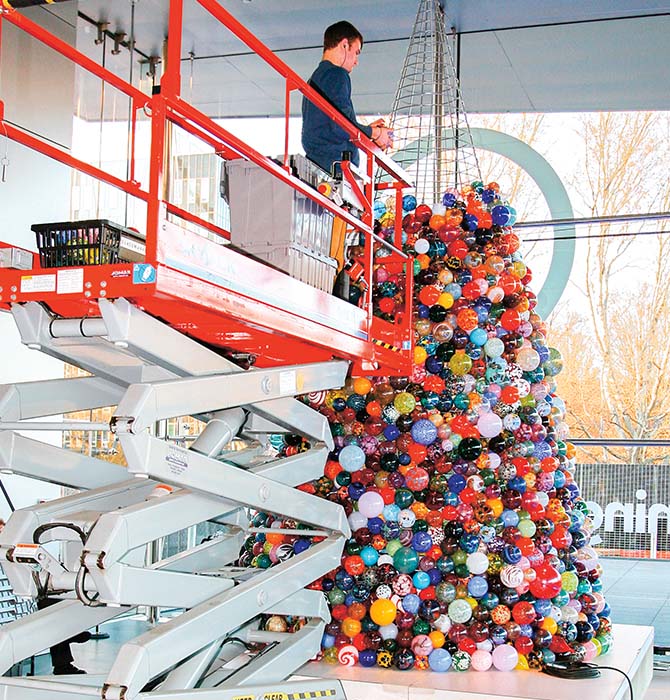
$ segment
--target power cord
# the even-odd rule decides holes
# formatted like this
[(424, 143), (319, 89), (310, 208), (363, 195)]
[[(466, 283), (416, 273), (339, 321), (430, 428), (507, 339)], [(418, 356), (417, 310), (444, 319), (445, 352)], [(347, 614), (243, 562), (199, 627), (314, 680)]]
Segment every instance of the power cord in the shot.
[(52, 522), (50, 523), (46, 523), (36, 528), (33, 534), (33, 542), (36, 544), (41, 544), (40, 539), (42, 534), (54, 528), (65, 528), (74, 531), (79, 537), (84, 544), (85, 544), (87, 535), (80, 527), (72, 523), (62, 522)]
[(254, 649), (254, 645), (249, 644), (240, 638), (231, 636), (226, 638), (222, 643), (221, 646), (232, 642), (236, 642), (244, 646), (247, 651)]
[(634, 700), (634, 694), (633, 689), (632, 682), (629, 676), (622, 670), (618, 668), (610, 666), (605, 666), (599, 665), (598, 668), (606, 670), (610, 670), (615, 671), (623, 675), (627, 682), (629, 690), (630, 696), (630, 700)]
[(611, 666), (598, 665), (584, 662), (570, 663), (553, 662), (555, 663), (543, 665), (542, 671), (549, 675), (565, 679), (588, 679), (600, 677), (602, 670), (611, 670), (619, 673), (624, 676), (627, 682), (630, 696), (630, 700), (634, 700), (634, 693), (631, 679), (624, 671), (618, 668)]
[(104, 607), (106, 604), (98, 600), (100, 593), (96, 592), (94, 596), (89, 596), (86, 591), (85, 580), (89, 570), (82, 564), (78, 570), (76, 575), (74, 588), (77, 598), (85, 605), (89, 607)]

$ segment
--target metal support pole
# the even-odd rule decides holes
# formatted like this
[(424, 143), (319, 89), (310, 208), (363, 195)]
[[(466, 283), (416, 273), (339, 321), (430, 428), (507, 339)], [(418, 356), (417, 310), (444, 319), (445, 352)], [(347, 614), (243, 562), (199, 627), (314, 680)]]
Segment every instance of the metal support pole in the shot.
[[(147, 545), (147, 556), (146, 561), (147, 567), (151, 567), (160, 561), (161, 557), (162, 542), (162, 538), (154, 540)], [(160, 616), (160, 611), (158, 606), (146, 606), (146, 618), (148, 623), (153, 626), (159, 622)]]
[(588, 217), (575, 217), (564, 219), (553, 219), (537, 221), (517, 222), (514, 225), (515, 229), (522, 228), (527, 228), (556, 227), (567, 225), (584, 225), (595, 224), (628, 223), (652, 221), (665, 220), (670, 219), (670, 212), (657, 212), (645, 214), (626, 214), (606, 216)]

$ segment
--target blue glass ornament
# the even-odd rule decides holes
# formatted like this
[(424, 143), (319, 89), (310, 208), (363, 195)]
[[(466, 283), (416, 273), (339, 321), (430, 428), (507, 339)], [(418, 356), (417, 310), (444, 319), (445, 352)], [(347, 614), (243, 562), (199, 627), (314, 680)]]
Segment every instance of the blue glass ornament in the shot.
[(433, 649), (428, 658), (429, 665), (432, 670), (436, 672), (446, 672), (450, 668), (452, 661), (451, 654), (446, 649), (440, 648)]
[(414, 585), (417, 590), (422, 590), (426, 588), (430, 585), (430, 578), (427, 572), (421, 571), (416, 571), (413, 576), (412, 579)]
[(420, 419), (413, 424), (411, 428), (411, 434), (414, 441), (419, 444), (424, 445), (431, 445), (437, 438), (437, 427), (430, 420), (424, 419)]
[(462, 475), (458, 474), (454, 474), (448, 478), (448, 482), (449, 490), (455, 494), (459, 493), (465, 488), (466, 484), (466, 479)]
[(450, 192), (445, 192), (442, 198), (442, 203), (445, 207), (449, 208), (453, 208), (457, 200), (456, 195)]
[(467, 585), (468, 593), (475, 598), (482, 598), (488, 591), (488, 581), (482, 576), (477, 575), (470, 578)]
[(416, 197), (412, 195), (408, 194), (403, 196), (402, 201), (402, 207), (404, 212), (410, 212), (416, 209), (417, 203)]
[(353, 472), (357, 471), (363, 467), (365, 463), (365, 454), (359, 446), (355, 445), (348, 445), (341, 450), (338, 456), (338, 460), (343, 469), (349, 472)]
[(433, 544), (431, 536), (427, 532), (419, 531), (414, 534), (412, 540), (412, 546), (417, 552), (424, 553), (428, 551), (432, 546)]
[(367, 527), (371, 534), (375, 535), (376, 534), (380, 534), (383, 526), (384, 522), (380, 517), (376, 517), (368, 519)]
[(508, 208), (503, 205), (498, 205), (493, 207), (491, 211), (491, 215), (492, 219), (494, 225), (503, 226), (507, 225), (510, 217)]

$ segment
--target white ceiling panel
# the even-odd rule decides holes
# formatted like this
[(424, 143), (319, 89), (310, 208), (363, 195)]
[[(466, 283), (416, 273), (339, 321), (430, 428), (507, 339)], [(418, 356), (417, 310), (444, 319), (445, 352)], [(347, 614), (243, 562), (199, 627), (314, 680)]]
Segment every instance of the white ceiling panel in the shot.
[(627, 17), (667, 13), (670, 8), (667, 0), (558, 0), (551, 2), (544, 0), (446, 0), (446, 11), (453, 25), (462, 33), (496, 30), (504, 28), (525, 27), (563, 23), (587, 22), (604, 19), (612, 20)]
[(461, 76), (466, 108), (475, 112), (522, 111), (550, 112), (604, 110), (670, 110), (670, 69), (662, 58), (670, 47), (670, 16), (522, 29), (464, 35), (462, 39), (462, 63)]
[[(469, 112), (630, 110), (637, 109), (670, 110), (670, 73), (666, 56), (670, 42), (670, 1), (652, 0), (455, 0), (447, 3), (447, 22), (460, 32), (461, 79), (465, 105)], [(413, 0), (342, 0), (338, 3), (322, 0), (221, 0), (220, 4), (306, 79), (320, 60), (320, 44), (324, 27), (340, 19), (349, 19), (363, 32), (366, 42), (358, 68), (352, 73), (356, 110), (361, 114), (386, 113), (390, 110), (418, 3)], [(195, 0), (185, 0), (185, 25), (182, 57), (184, 96), (213, 117), (282, 115), (284, 106), (284, 86), (240, 42), (214, 21)], [(137, 0), (135, 4), (135, 38), (138, 51), (146, 56), (160, 55), (167, 30), (169, 0)], [(110, 31), (130, 32), (130, 0), (79, 0), (79, 10), (85, 17), (109, 22)], [(93, 42), (97, 32), (82, 18), (77, 47), (93, 56), (101, 52)], [(128, 58), (107, 56), (107, 66), (123, 75), (128, 69)], [(97, 95), (83, 95), (92, 104), (81, 113), (98, 114)], [(299, 109), (299, 100), (293, 100), (296, 113)], [(134, 67), (135, 79), (141, 71)]]

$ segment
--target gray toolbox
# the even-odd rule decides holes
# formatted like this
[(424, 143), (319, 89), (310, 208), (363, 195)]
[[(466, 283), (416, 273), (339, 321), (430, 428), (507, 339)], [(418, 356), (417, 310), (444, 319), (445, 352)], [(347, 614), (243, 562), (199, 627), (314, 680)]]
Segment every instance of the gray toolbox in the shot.
[[(228, 196), (231, 220), (231, 243), (242, 250), (286, 272), (291, 276), (324, 291), (331, 292), (337, 270), (337, 261), (329, 255), (334, 215), (313, 200), (297, 191), (258, 165), (240, 158), (226, 163)], [(292, 165), (300, 178), (315, 187), (327, 174), (303, 156), (292, 156)]]

